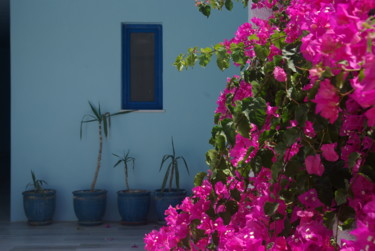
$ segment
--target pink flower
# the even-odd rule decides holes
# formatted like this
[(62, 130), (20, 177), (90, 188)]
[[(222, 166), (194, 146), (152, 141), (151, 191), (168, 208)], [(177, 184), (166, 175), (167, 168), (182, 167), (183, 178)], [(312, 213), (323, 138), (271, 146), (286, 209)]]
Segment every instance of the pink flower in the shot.
[(365, 112), (365, 116), (366, 116), (368, 120), (367, 125), (368, 123), (368, 126), (374, 127), (375, 125), (375, 107), (372, 107), (372, 108)]
[(316, 108), (315, 112), (316, 114), (320, 113), (321, 116), (329, 120), (329, 121), (332, 125), (336, 120), (338, 118), (339, 112), (338, 107), (339, 99), (336, 88), (331, 84), (329, 79), (324, 79), (320, 84), (320, 86), (317, 94), (316, 95), (314, 100), (311, 100), (316, 104)]
[(284, 82), (288, 79), (287, 78), (285, 71), (284, 72), (283, 68), (276, 66), (273, 72), (273, 74), (276, 80), (280, 82)]
[(225, 185), (220, 181), (215, 184), (215, 193), (219, 196), (217, 197), (227, 199), (231, 196), (230, 195), (226, 186), (227, 185)]
[(311, 138), (315, 137), (316, 135), (313, 125), (314, 124), (310, 121), (306, 121), (304, 131), (305, 135)]
[(305, 163), (307, 172), (310, 174), (315, 174), (321, 177), (324, 172), (324, 167), (322, 163), (321, 164), (321, 159), (319, 154), (315, 155), (311, 155), (305, 158)]
[(289, 149), (287, 149), (284, 155), (284, 161), (287, 162), (294, 156), (298, 153), (301, 146), (302, 146), (299, 141), (300, 141), (299, 139), (294, 143), (293, 143)]
[(334, 162), (338, 160), (339, 158), (339, 157), (335, 150), (334, 151), (335, 147), (336, 149), (337, 143), (333, 143), (331, 144), (326, 144), (322, 145), (321, 150), (322, 150), (322, 154), (323, 156), (326, 160)]
[[(299, 201), (308, 209), (313, 209), (324, 206), (324, 204), (319, 200), (318, 195), (316, 189), (311, 189), (298, 196)], [(309, 211), (297, 211), (297, 216), (303, 218), (309, 217)]]

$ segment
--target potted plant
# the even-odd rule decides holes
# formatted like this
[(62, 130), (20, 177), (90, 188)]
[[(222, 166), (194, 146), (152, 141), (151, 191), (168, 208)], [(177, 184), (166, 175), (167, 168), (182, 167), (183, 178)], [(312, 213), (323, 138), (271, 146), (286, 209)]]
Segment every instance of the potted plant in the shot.
[(130, 151), (129, 151), (121, 156), (116, 154), (112, 154), (118, 158), (118, 160), (113, 167), (123, 164), (125, 176), (125, 182), (126, 190), (121, 190), (117, 192), (118, 209), (122, 219), (121, 222), (123, 224), (129, 224), (133, 225), (146, 224), (149, 210), (150, 200), (150, 191), (144, 190), (140, 190), (130, 189), (128, 178), (128, 168), (130, 164), (134, 171), (135, 162), (135, 158), (130, 156)]
[(111, 117), (131, 112), (132, 111), (124, 111), (115, 113), (103, 112), (101, 110), (100, 103), (97, 108), (90, 102), (88, 102), (92, 113), (84, 115), (81, 121), (80, 132), (80, 136), (82, 139), (82, 130), (83, 125), (89, 123), (94, 122), (98, 123), (99, 149), (97, 159), (97, 163), (93, 180), (91, 184), (90, 189), (82, 190), (78, 190), (73, 192), (74, 210), (77, 217), (79, 225), (98, 225), (102, 223), (102, 219), (104, 215), (105, 211), (106, 203), (106, 195), (107, 191), (102, 189), (95, 189), (96, 184), (101, 164), (103, 141), (103, 133), (106, 138), (108, 137), (111, 124)]
[[(165, 154), (162, 159), (159, 172), (163, 169), (164, 165), (166, 169), (161, 189), (155, 190), (155, 197), (157, 214), (159, 222), (164, 222), (164, 213), (166, 209), (170, 206), (175, 206), (181, 203), (186, 196), (187, 193), (185, 189), (180, 189), (179, 178), (179, 161), (183, 163), (189, 175), (189, 169), (186, 161), (183, 156), (176, 156), (176, 153), (174, 145), (173, 138), (172, 139), (172, 154)], [(176, 188), (173, 188), (173, 181), (175, 181)]]
[(42, 185), (47, 184), (44, 180), (40, 180), (36, 178), (35, 173), (31, 170), (32, 182), (27, 185), (26, 189), (30, 186), (34, 188), (23, 192), (23, 202), (25, 214), (27, 218), (30, 225), (36, 225), (34, 226), (42, 225), (46, 225), (51, 224), (55, 208), (55, 197), (56, 191), (52, 189), (44, 189)]

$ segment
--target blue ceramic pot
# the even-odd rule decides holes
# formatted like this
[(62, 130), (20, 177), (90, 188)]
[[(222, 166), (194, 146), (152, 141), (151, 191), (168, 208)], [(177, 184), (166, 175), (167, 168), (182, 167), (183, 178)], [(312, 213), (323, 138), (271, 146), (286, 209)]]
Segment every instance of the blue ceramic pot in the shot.
[(56, 191), (52, 189), (46, 189), (42, 192), (37, 192), (33, 190), (23, 192), (23, 202), (25, 214), (27, 218), (30, 225), (47, 225), (52, 223), (52, 220), (55, 209), (55, 199)]
[(87, 226), (99, 225), (103, 223), (102, 219), (105, 213), (106, 205), (106, 198), (107, 190), (97, 190), (93, 191), (87, 190), (79, 190), (73, 192), (74, 211), (78, 220), (78, 224), (82, 225)]
[(162, 193), (160, 189), (159, 189), (155, 191), (155, 203), (158, 219), (161, 223), (164, 222), (165, 214), (164, 215), (165, 210), (169, 208), (169, 205), (173, 207), (179, 204), (181, 204), (187, 193), (185, 189), (173, 189), (170, 191), (166, 188)]
[(121, 216), (121, 223), (124, 224), (137, 225), (142, 224), (146, 224), (149, 211), (150, 201), (150, 192), (145, 190), (123, 190), (117, 192), (118, 209)]

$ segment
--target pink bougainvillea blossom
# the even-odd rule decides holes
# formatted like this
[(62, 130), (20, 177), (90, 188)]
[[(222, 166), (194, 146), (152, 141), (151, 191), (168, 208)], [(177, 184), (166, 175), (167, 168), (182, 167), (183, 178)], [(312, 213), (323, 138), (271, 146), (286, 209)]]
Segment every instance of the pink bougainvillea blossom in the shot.
[[(318, 195), (316, 189), (311, 189), (298, 196), (299, 201), (308, 209), (315, 209), (323, 206), (322, 202), (318, 199)], [(297, 215), (299, 214), (297, 211)]]
[[(192, 189), (192, 195), (184, 199), (180, 205), (168, 208), (165, 212), (167, 225), (146, 235), (145, 242), (147, 250), (215, 250), (302, 251), (306, 250), (341, 251), (375, 250), (375, 184), (371, 175), (372, 162), (375, 152), (375, 43), (375, 0), (293, 0), (289, 1), (273, 0), (258, 0), (250, 8), (270, 12), (268, 17), (260, 18), (256, 16), (239, 27), (233, 37), (213, 47), (216, 56), (222, 57), (223, 47), (231, 61), (240, 56), (245, 64), (234, 64), (241, 67), (241, 74), (227, 79), (227, 84), (218, 99), (214, 127), (211, 140), (216, 158), (209, 162), (210, 167), (203, 181)], [(339, 218), (339, 224), (348, 224), (352, 239), (336, 241), (336, 230), (326, 222), (332, 215)], [(196, 1), (200, 9), (211, 6), (211, 10), (221, 8), (215, 2), (225, 3), (227, 9), (232, 1)], [(225, 150), (215, 142), (218, 135), (225, 138)], [(287, 130), (295, 132), (293, 142), (285, 135)], [(242, 127), (245, 120), (249, 127)], [(249, 128), (248, 132), (242, 128)]]
[(305, 135), (311, 138), (315, 137), (316, 135), (313, 125), (314, 124), (310, 121), (306, 121), (305, 124), (304, 131)]
[(338, 101), (339, 103), (339, 96), (337, 95), (337, 91), (335, 87), (330, 83), (329, 79), (324, 79), (320, 84), (319, 90), (314, 99), (313, 102), (316, 103), (316, 110), (314, 111), (318, 114), (319, 112), (321, 116), (329, 120), (330, 123), (334, 123), (337, 119), (339, 114)]
[(315, 154), (317, 155), (310, 155), (305, 158), (305, 163), (306, 169), (308, 174), (314, 174), (320, 176), (324, 173), (324, 167), (322, 163), (321, 164), (321, 159), (319, 154)]
[(287, 80), (287, 76), (283, 68), (282, 68), (278, 66), (274, 68), (273, 74), (275, 79), (280, 82), (285, 82)]
[(338, 160), (340, 158), (335, 150), (336, 146), (337, 148), (337, 143), (333, 143), (329, 144), (323, 144), (321, 148), (322, 152), (322, 155), (326, 160), (331, 161), (333, 162)]

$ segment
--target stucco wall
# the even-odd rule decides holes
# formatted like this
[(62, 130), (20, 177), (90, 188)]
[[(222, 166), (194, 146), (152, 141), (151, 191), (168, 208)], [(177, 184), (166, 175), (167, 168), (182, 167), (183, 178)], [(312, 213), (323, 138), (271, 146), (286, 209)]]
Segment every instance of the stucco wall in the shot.
[(220, 72), (213, 64), (205, 69), (197, 68), (179, 73), (172, 65), (177, 55), (189, 47), (210, 45), (232, 36), (236, 29), (247, 17), (247, 11), (239, 6), (232, 12), (215, 13), (208, 19), (197, 11), (192, 0), (12, 0), (11, 5), (11, 116), (11, 221), (26, 221), (23, 210), (21, 193), (30, 181), (30, 170), (34, 170), (38, 177), (47, 181), (50, 187), (57, 189), (57, 206), (54, 220), (75, 220), (72, 202), (72, 190), (88, 188), (94, 173), (98, 148), (97, 128), (95, 124), (88, 125), (81, 141), (79, 137), (79, 124), (83, 115), (89, 111), (88, 101), (101, 102), (103, 111), (115, 112), (120, 109), (121, 97), (121, 22), (157, 22), (163, 25), (164, 112), (145, 113), (141, 112), (113, 118), (110, 139), (104, 143), (103, 160), (97, 187), (109, 190), (105, 220), (119, 220), (115, 192), (124, 188), (123, 169), (112, 169), (115, 160), (111, 154), (130, 149), (136, 160), (136, 171), (130, 173), (130, 185), (134, 188), (156, 189), (161, 185), (163, 174), (158, 172), (162, 155), (171, 151), (170, 138), (174, 137), (177, 153), (186, 157), (192, 176), (182, 175), (181, 187), (191, 188), (195, 173), (207, 169), (205, 162), (205, 153), (210, 147), (208, 140), (210, 136), (216, 99), (231, 72)]

